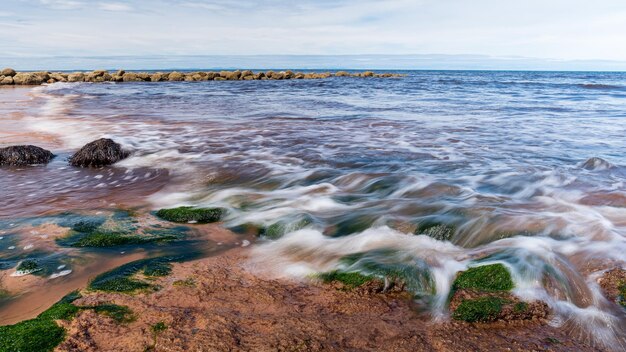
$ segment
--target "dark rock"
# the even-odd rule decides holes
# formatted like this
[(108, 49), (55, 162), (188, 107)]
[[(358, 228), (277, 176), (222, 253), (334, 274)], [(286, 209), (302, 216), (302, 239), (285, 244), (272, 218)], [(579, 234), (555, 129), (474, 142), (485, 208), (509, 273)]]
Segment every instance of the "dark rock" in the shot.
[(14, 69), (10, 68), (4, 68), (0, 73), (0, 75), (5, 76), (7, 76), (12, 77), (16, 75), (16, 71)]
[(0, 148), (0, 165), (21, 166), (28, 165), (45, 164), (49, 162), (54, 156), (51, 152), (42, 148), (30, 145), (21, 145), (19, 146), (13, 146), (2, 148)]
[(103, 138), (87, 144), (71, 157), (69, 160), (70, 165), (81, 167), (100, 167), (109, 165), (126, 158), (130, 155), (130, 153), (122, 149), (121, 145), (110, 139)]
[(588, 170), (605, 170), (610, 168), (613, 166), (609, 162), (601, 158), (597, 157), (593, 157), (585, 161), (581, 166), (582, 168)]

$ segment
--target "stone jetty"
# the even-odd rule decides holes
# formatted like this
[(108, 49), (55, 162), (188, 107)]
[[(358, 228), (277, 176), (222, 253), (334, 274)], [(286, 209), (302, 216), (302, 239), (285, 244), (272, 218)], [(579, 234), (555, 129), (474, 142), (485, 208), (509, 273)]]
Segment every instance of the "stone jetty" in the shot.
[(116, 72), (111, 72), (104, 70), (98, 70), (87, 72), (49, 72), (45, 71), (31, 72), (18, 72), (10, 68), (5, 68), (0, 73), (0, 85), (40, 85), (45, 83), (68, 82), (152, 82), (175, 81), (215, 81), (238, 80), (278, 80), (301, 79), (322, 79), (334, 77), (392, 78), (404, 76), (396, 73), (376, 73), (371, 71), (357, 72), (338, 71), (334, 72), (294, 72), (290, 70), (284, 71), (265, 71), (254, 72), (250, 70), (223, 71), (167, 72), (140, 72), (120, 70)]

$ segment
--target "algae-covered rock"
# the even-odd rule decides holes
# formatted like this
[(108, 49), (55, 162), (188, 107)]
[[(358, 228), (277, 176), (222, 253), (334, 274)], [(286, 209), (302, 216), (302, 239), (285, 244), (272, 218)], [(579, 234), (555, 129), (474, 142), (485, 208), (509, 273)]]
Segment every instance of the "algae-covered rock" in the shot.
[(78, 297), (74, 294), (70, 294), (34, 319), (27, 320), (13, 325), (4, 326), (0, 326), (0, 351), (4, 351), (11, 352), (15, 351), (24, 352), (40, 352), (51, 351), (65, 339), (66, 330), (55, 321), (60, 320), (71, 320), (77, 313), (80, 309), (71, 303)]
[(453, 318), (457, 320), (462, 320), (468, 322), (486, 322), (496, 320), (499, 315), (501, 314), (503, 306), (506, 302), (503, 298), (487, 296), (471, 300), (463, 300), (453, 313)]
[(16, 146), (11, 146), (3, 148), (0, 148), (0, 165), (18, 166), (42, 164), (50, 162), (54, 156), (51, 152), (39, 147), (31, 145), (20, 145)]
[(16, 269), (16, 273), (19, 275), (25, 275), (37, 272), (37, 271), (41, 271), (42, 269), (37, 261), (33, 259), (26, 259), (19, 264)]
[(158, 210), (156, 214), (158, 217), (171, 222), (180, 223), (197, 223), (202, 224), (220, 221), (226, 213), (226, 210), (222, 208), (197, 208), (186, 206), (176, 208)]
[(484, 265), (470, 268), (458, 275), (453, 284), (453, 290), (466, 289), (470, 289), (489, 292), (494, 291), (509, 291), (514, 288), (514, 284), (510, 274), (506, 267), (502, 264), (498, 264)]
[(319, 274), (319, 278), (326, 283), (335, 282), (339, 282), (350, 288), (353, 288), (361, 286), (371, 281), (376, 280), (376, 277), (362, 274), (358, 272), (344, 272), (335, 270), (330, 272)]
[(549, 314), (549, 309), (546, 303), (540, 301), (524, 302), (510, 292), (514, 287), (514, 283), (508, 270), (502, 263), (493, 264), (474, 267), (458, 274), (452, 286), (450, 301), (450, 308), (453, 319), (469, 322), (492, 322), (498, 320), (508, 321), (545, 319)]
[(102, 138), (95, 141), (88, 143), (72, 156), (70, 157), (69, 161), (70, 165), (80, 167), (99, 167), (111, 165), (128, 157), (130, 153), (122, 148), (121, 145), (110, 139)]
[(626, 309), (626, 270), (618, 267), (607, 271), (597, 280), (604, 295), (607, 299), (620, 305)]

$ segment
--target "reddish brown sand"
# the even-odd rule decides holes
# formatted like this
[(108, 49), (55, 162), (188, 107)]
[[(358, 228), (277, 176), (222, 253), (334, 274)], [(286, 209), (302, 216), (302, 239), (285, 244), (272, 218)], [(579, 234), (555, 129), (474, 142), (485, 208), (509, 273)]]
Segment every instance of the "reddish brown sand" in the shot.
[[(68, 330), (68, 339), (58, 347), (58, 351), (360, 351), (602, 351), (571, 338), (567, 333), (538, 320), (514, 323), (472, 324), (457, 322), (434, 323), (430, 318), (420, 315), (406, 294), (399, 292), (385, 293), (372, 293), (365, 290), (340, 290), (337, 286), (311, 282), (302, 283), (260, 278), (243, 269), (248, 250), (239, 248), (218, 256), (176, 265), (172, 274), (157, 281), (163, 288), (157, 292), (132, 295), (105, 293), (88, 293), (75, 304), (82, 305), (112, 303), (129, 306), (135, 313), (137, 321), (120, 325), (108, 317), (86, 310), (70, 323), (64, 323)], [(150, 327), (159, 322), (166, 323), (167, 329), (155, 335)]]

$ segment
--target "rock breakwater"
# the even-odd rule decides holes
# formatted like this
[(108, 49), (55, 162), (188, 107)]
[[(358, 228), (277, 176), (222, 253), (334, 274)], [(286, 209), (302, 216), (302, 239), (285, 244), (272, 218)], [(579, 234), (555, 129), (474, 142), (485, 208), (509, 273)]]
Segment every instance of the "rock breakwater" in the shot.
[(335, 72), (294, 72), (290, 70), (284, 71), (264, 71), (254, 72), (250, 70), (223, 71), (165, 72), (128, 72), (121, 70), (114, 72), (103, 70), (97, 70), (89, 72), (50, 72), (46, 71), (30, 72), (18, 72), (11, 68), (7, 68), (0, 71), (0, 85), (40, 85), (45, 83), (68, 82), (91, 82), (95, 83), (106, 82), (152, 82), (175, 81), (215, 81), (238, 80), (279, 80), (302, 79), (322, 79), (334, 77), (388, 78), (401, 77), (403, 74), (391, 73), (376, 73), (372, 71), (356, 72), (339, 71)]

